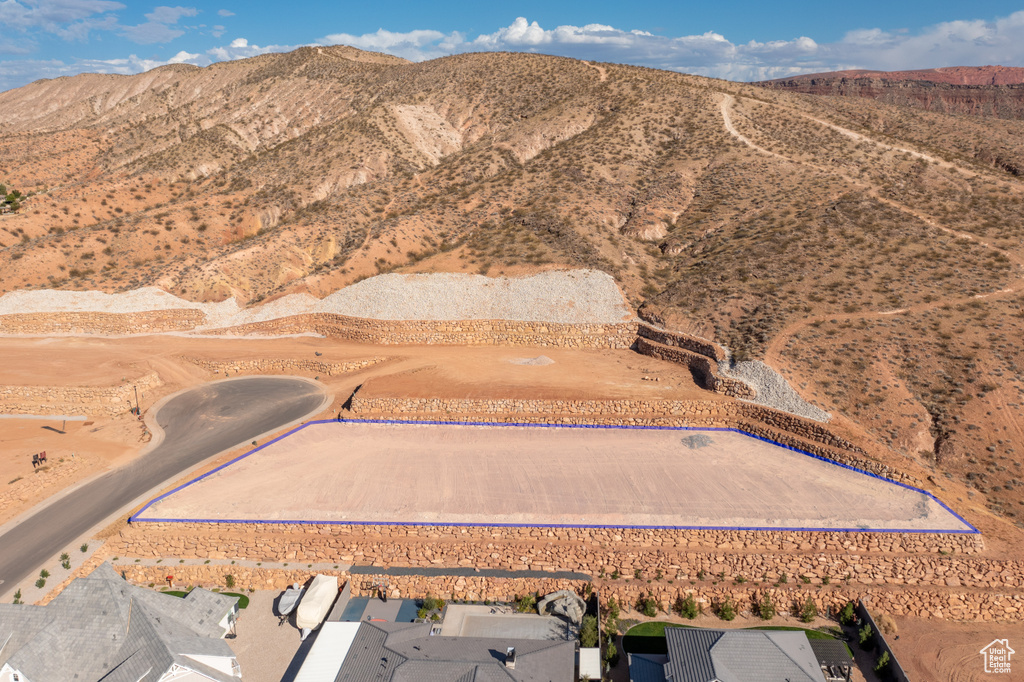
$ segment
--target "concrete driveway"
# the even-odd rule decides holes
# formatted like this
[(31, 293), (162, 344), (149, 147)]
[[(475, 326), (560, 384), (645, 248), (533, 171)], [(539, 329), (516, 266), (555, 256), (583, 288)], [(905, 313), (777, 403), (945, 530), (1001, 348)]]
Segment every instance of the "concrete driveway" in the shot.
[(273, 376), (256, 376), (219, 381), (192, 388), (170, 397), (155, 407), (155, 421), (164, 434), (155, 434), (156, 446), (131, 463), (109, 472), (57, 498), (53, 502), (18, 519), (0, 537), (0, 594), (8, 592), (69, 544), (105, 520), (125, 511), (142, 497), (165, 485), (212, 456), (321, 411), (328, 403), (323, 387), (307, 379)]

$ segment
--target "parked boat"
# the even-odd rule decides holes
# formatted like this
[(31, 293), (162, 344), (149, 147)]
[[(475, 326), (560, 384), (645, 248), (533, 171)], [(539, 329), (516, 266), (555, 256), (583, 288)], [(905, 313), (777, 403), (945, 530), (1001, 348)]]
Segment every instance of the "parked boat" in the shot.
[(299, 583), (295, 583), (285, 591), (278, 600), (278, 614), (280, 618), (279, 624), (283, 623), (287, 618), (295, 609), (305, 591), (305, 590)]
[(328, 614), (339, 593), (337, 576), (317, 575), (313, 580), (305, 594), (303, 595), (296, 612), (296, 625), (302, 629), (302, 640), (306, 638), (311, 631), (319, 627)]

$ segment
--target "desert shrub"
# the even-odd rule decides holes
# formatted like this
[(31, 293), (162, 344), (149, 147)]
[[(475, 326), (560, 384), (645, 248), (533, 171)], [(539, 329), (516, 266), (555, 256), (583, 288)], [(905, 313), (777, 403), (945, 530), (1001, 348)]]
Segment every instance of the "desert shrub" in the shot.
[(695, 619), (700, 612), (700, 608), (692, 594), (689, 594), (685, 599), (681, 596), (677, 598), (674, 608), (679, 614), (679, 615), (688, 619)]
[(776, 606), (769, 594), (765, 593), (758, 605), (758, 614), (761, 619), (767, 621), (773, 619), (775, 616), (777, 611)]
[(840, 624), (849, 625), (853, 623), (855, 618), (854, 602), (850, 601), (840, 611), (838, 616)]
[(224, 576), (225, 584), (226, 588), (231, 589), (235, 587), (235, 579), (232, 574), (228, 574)]

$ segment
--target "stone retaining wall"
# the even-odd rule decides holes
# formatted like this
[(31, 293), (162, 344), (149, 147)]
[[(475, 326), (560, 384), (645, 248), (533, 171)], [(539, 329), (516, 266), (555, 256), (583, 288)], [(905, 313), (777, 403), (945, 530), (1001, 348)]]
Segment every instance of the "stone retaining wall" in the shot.
[(328, 313), (312, 313), (242, 325), (214, 332), (244, 335), (262, 334), (279, 335), (314, 331), (324, 336), (380, 345), (411, 344), (525, 346), (626, 349), (631, 346), (636, 337), (637, 324), (633, 322), (614, 324), (579, 324), (493, 320), (438, 321), (418, 320), (392, 321), (360, 318)]
[[(589, 585), (598, 591), (603, 610), (613, 597), (626, 616), (633, 616), (631, 609), (640, 597), (651, 597), (666, 614), (677, 599), (692, 594), (704, 612), (712, 612), (715, 605), (731, 599), (740, 615), (751, 614), (766, 593), (776, 605), (780, 615), (797, 614), (810, 596), (821, 616), (834, 615), (848, 602), (861, 598), (869, 598), (873, 609), (894, 615), (953, 620), (1017, 622), (1024, 620), (1024, 596), (1013, 592), (952, 589), (905, 588), (898, 590), (847, 585), (816, 586), (812, 585), (771, 586), (673, 583), (663, 580), (632, 582), (597, 580)], [(131, 563), (116, 563), (114, 568), (134, 584), (164, 586), (170, 574), (176, 588), (193, 586), (225, 589), (225, 575), (232, 574), (237, 591), (260, 590), (283, 590), (295, 582), (304, 583), (317, 574), (337, 575), (341, 583), (352, 581), (352, 596), (373, 596), (373, 590), (364, 588), (371, 576), (353, 575), (341, 570), (278, 569), (219, 565), (147, 566)], [(588, 582), (548, 578), (498, 578), (482, 576), (413, 576), (389, 576), (389, 598), (421, 599), (429, 595), (452, 601), (513, 601), (519, 596), (537, 593), (542, 595), (563, 589), (585, 596)], [(45, 601), (51, 600), (59, 591), (54, 591)]]
[(129, 399), (134, 399), (134, 388), (144, 391), (162, 384), (159, 375), (154, 372), (150, 373), (119, 386), (109, 387), (39, 386), (0, 386), (0, 414), (61, 414), (70, 415), (91, 414), (114, 415), (126, 412)]
[(756, 390), (742, 381), (723, 376), (719, 373), (717, 363), (707, 356), (685, 349), (660, 344), (649, 340), (641, 336), (637, 338), (635, 348), (638, 352), (658, 359), (688, 366), (700, 385), (709, 390), (732, 397), (748, 399), (756, 398)]
[(151, 334), (175, 331), (190, 331), (205, 322), (205, 314), (196, 309), (170, 309), (132, 313), (65, 312), (0, 315), (0, 334), (11, 335), (92, 334), (104, 336)]
[(632, 578), (639, 569), (645, 578), (662, 577), (683, 581), (777, 581), (783, 579), (792, 584), (902, 585), (1015, 589), (1024, 581), (1024, 562), (988, 559), (977, 555), (982, 547), (976, 535), (826, 533), (816, 532), (766, 532), (764, 541), (753, 532), (663, 530), (376, 526), (136, 522), (110, 541), (111, 553), (141, 559), (170, 557), (278, 562), (370, 564), (379, 566), (492, 568), (509, 570), (576, 571), (598, 578)]
[(329, 376), (357, 371), (390, 359), (385, 357), (376, 357), (364, 360), (345, 362), (325, 362), (313, 360), (302, 360), (283, 358), (257, 358), (249, 360), (225, 361), (215, 361), (180, 355), (181, 359), (215, 373), (246, 374), (269, 374), (303, 372), (321, 374)]
[(726, 352), (720, 345), (703, 339), (680, 332), (673, 332), (655, 327), (648, 323), (640, 322), (638, 326), (638, 336), (664, 346), (676, 347), (711, 358), (716, 363), (729, 359)]
[(676, 426), (733, 428), (846, 465), (855, 467), (894, 481), (921, 487), (919, 479), (867, 458), (861, 449), (816, 422), (756, 404), (721, 400), (692, 401), (654, 400), (610, 400), (604, 401), (566, 400), (398, 398), (368, 396), (365, 388), (352, 398), (352, 413), (365, 418), (388, 418), (451, 421), (479, 421), (483, 419), (498, 422), (572, 424), (606, 424), (640, 426)]

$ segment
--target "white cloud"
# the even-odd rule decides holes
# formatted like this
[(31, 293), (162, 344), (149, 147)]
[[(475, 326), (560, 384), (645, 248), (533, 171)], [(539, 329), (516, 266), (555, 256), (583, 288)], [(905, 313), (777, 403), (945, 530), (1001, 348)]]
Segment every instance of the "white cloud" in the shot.
[[(840, 41), (822, 44), (807, 36), (761, 42), (734, 43), (724, 35), (711, 31), (694, 35), (670, 37), (600, 24), (564, 25), (549, 29), (520, 17), (507, 26), (471, 38), (457, 31), (447, 33), (430, 29), (396, 32), (383, 29), (367, 34), (332, 33), (312, 43), (322, 45), (347, 44), (361, 49), (385, 52), (416, 61), (472, 51), (531, 51), (602, 61), (635, 64), (734, 80), (760, 80), (813, 72), (858, 68), (893, 70), (942, 66), (996, 64), (1024, 67), (1024, 10), (991, 21), (967, 20), (946, 22), (914, 31), (885, 31), (875, 28), (850, 30)], [(25, 54), (37, 49), (30, 30), (48, 31), (69, 40), (84, 40), (91, 32), (116, 31), (139, 43), (166, 42), (185, 32), (178, 20), (198, 14), (196, 8), (161, 6), (146, 15), (148, 22), (134, 27), (121, 27), (111, 13), (125, 5), (107, 0), (0, 0), (0, 17), (11, 30), (0, 37), (0, 54)], [(239, 38), (196, 54), (182, 52), (166, 62), (134, 57), (103, 61), (9, 60), (0, 63), (0, 88), (14, 87), (38, 78), (95, 70), (113, 73), (132, 73), (168, 63), (189, 63), (200, 65), (295, 49), (298, 45), (253, 45), (245, 38)], [(219, 39), (226, 29), (218, 24), (210, 33)], [(217, 14), (230, 17), (230, 11), (220, 10)]]
[(948, 22), (927, 27), (916, 33), (905, 30), (886, 32), (876, 28), (850, 31), (839, 42), (822, 44), (807, 36), (762, 42), (734, 43), (718, 32), (675, 37), (658, 36), (644, 31), (621, 29), (603, 24), (565, 25), (547, 29), (520, 16), (506, 27), (468, 39), (461, 34), (427, 30), (398, 33), (384, 30), (360, 35), (341, 33), (329, 35), (317, 41), (323, 44), (346, 44), (363, 49), (383, 51), (418, 62), (453, 53), (476, 51), (532, 51), (603, 61), (635, 64), (737, 80), (758, 80), (819, 71), (860, 68), (893, 70), (967, 64), (1024, 65), (1024, 10), (993, 21), (972, 20)]
[(224, 17), (228, 17), (235, 16), (235, 13), (230, 11), (226, 9), (221, 9), (217, 11), (218, 16)]
[(199, 12), (196, 8), (160, 6), (145, 15), (147, 22), (134, 26), (123, 26), (120, 30), (121, 35), (136, 43), (143, 44), (166, 43), (184, 34), (185, 30), (176, 26), (180, 18), (196, 16)]

